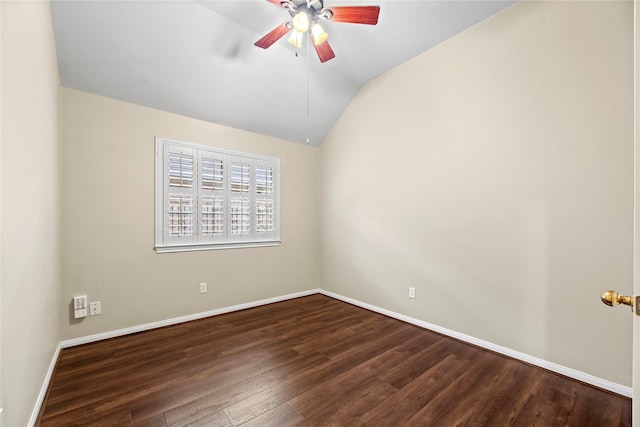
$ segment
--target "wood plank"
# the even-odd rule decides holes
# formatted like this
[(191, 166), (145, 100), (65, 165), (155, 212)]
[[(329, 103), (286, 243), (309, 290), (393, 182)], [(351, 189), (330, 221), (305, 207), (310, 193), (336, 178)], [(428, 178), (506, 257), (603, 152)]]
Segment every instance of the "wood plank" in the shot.
[(376, 407), (381, 403), (398, 391), (396, 388), (376, 378), (370, 378), (355, 387), (349, 387), (348, 391), (340, 390), (339, 397), (335, 399), (328, 399), (328, 402), (320, 400), (321, 404), (311, 401), (312, 409), (306, 411), (313, 415), (305, 415), (304, 420), (298, 425), (312, 427), (320, 425), (342, 425), (351, 423), (356, 420), (362, 415), (371, 409)]
[(230, 406), (225, 411), (233, 423), (237, 425), (247, 421), (312, 389), (332, 380), (343, 373), (363, 365), (371, 359), (371, 352), (376, 351), (383, 353), (389, 348), (393, 348), (400, 343), (404, 342), (413, 334), (413, 330), (407, 329), (398, 331), (388, 336), (381, 336), (364, 344), (360, 348), (351, 350), (330, 359), (325, 364), (319, 364), (312, 369), (281, 384), (276, 388), (268, 389), (253, 396), (251, 400), (246, 400)]
[(130, 411), (125, 407), (117, 408), (111, 411), (103, 411), (94, 407), (81, 407), (43, 420), (39, 425), (43, 427), (81, 427), (85, 426), (108, 427), (114, 427), (127, 426), (131, 425), (131, 420)]
[(541, 374), (546, 372), (515, 361), (507, 359), (507, 363), (491, 387), (491, 391), (480, 396), (472, 405), (475, 409), (460, 410), (458, 416), (461, 424), (476, 422), (483, 425), (512, 425), (515, 419), (526, 403), (529, 398), (539, 390)]
[(450, 354), (417, 377), (376, 407), (362, 415), (360, 419), (367, 425), (401, 425), (427, 405), (452, 383), (468, 365), (464, 359), (452, 354)]
[(186, 422), (180, 421), (173, 423), (168, 423), (168, 427), (231, 427), (232, 425), (229, 420), (226, 416), (223, 411), (218, 411), (203, 416), (203, 417), (196, 420)]
[(257, 427), (272, 426), (285, 427), (298, 425), (305, 419), (288, 404), (282, 404), (245, 423), (242, 424), (243, 427)]
[[(512, 360), (493, 354), (484, 353), (482, 358), (474, 364), (462, 375), (434, 399), (417, 412), (407, 423), (407, 425), (422, 425), (426, 422), (435, 425), (468, 425), (472, 424), (485, 425), (488, 421), (489, 416), (495, 412), (487, 412), (488, 407), (493, 406), (493, 411), (497, 410), (500, 415), (507, 415), (502, 411), (504, 406), (509, 407), (515, 403), (508, 399), (514, 394), (514, 389), (519, 387), (525, 377), (521, 364)], [(494, 416), (493, 421), (501, 425), (508, 425), (507, 419), (496, 419)]]
[[(244, 380), (232, 384), (222, 389), (212, 383), (211, 387), (214, 391), (166, 411), (165, 416), (169, 425), (179, 422), (186, 423), (201, 418), (207, 413), (212, 413), (240, 401), (246, 400), (251, 401), (252, 397), (263, 390), (271, 388), (285, 382), (288, 378), (307, 371), (327, 358), (317, 354), (309, 356), (300, 356), (291, 362), (265, 372), (258, 372), (254, 375), (247, 376)], [(157, 410), (155, 407), (149, 408), (148, 404), (143, 408), (137, 408), (133, 410), (133, 418), (143, 416), (144, 411), (153, 413)], [(158, 395), (157, 404), (166, 406), (166, 394)], [(194, 394), (182, 391), (178, 393), (190, 397)], [(180, 396), (171, 397), (174, 402), (180, 401)]]

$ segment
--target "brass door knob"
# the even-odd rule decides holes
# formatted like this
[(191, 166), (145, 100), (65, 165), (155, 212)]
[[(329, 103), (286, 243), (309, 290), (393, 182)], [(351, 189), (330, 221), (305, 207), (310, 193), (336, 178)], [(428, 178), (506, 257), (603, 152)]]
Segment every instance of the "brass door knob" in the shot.
[(601, 299), (603, 303), (609, 306), (616, 306), (621, 304), (631, 306), (633, 309), (634, 302), (632, 296), (623, 296), (619, 295), (616, 291), (609, 290), (607, 291), (603, 291), (601, 295)]

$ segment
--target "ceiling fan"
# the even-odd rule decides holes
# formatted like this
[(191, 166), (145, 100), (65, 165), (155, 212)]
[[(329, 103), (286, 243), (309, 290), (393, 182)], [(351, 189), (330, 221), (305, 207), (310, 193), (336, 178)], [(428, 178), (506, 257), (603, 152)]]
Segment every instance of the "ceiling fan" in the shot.
[(318, 56), (321, 62), (325, 62), (335, 57), (334, 53), (327, 40), (328, 34), (320, 25), (319, 21), (328, 21), (375, 25), (377, 24), (380, 6), (337, 6), (329, 8), (325, 8), (322, 0), (266, 0), (269, 2), (282, 7), (288, 10), (292, 18), (291, 22), (286, 22), (277, 27), (253, 44), (265, 50), (291, 31), (289, 42), (297, 47), (301, 47), (304, 34), (308, 33)]

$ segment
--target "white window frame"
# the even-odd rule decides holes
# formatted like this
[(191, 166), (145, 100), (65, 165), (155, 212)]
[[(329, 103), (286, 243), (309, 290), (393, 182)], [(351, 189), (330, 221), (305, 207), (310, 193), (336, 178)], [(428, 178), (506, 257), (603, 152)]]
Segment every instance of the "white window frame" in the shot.
[[(218, 148), (206, 145), (174, 140), (155, 136), (155, 249), (157, 253), (272, 246), (280, 245), (280, 160), (276, 158)], [(190, 156), (186, 168), (192, 168), (192, 174), (177, 182), (185, 182), (184, 187), (169, 186), (169, 152), (174, 157)], [(245, 174), (232, 190), (231, 177), (232, 164), (249, 165), (249, 183), (247, 192), (245, 165)], [(172, 235), (169, 231), (169, 197), (174, 201), (173, 224), (180, 221), (181, 227), (172, 226), (172, 230), (180, 229), (187, 232)], [(218, 173), (214, 171), (211, 179), (211, 169), (217, 167), (222, 161), (222, 189), (218, 184)], [(207, 178), (203, 178), (203, 160), (207, 163)], [(249, 227), (246, 215), (247, 203), (249, 207)], [(180, 208), (175, 207), (176, 198), (180, 200)], [(231, 213), (232, 199), (236, 209)], [(183, 218), (176, 209), (187, 215)], [(221, 224), (219, 215), (223, 212)], [(232, 215), (235, 223), (232, 228)], [(193, 215), (188, 219), (190, 210)], [(208, 186), (202, 185), (205, 180)]]

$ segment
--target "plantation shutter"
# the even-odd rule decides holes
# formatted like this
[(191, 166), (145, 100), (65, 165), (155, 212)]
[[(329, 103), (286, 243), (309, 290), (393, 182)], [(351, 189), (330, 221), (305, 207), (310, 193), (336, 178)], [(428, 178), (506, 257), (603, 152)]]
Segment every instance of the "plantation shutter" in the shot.
[(228, 160), (230, 172), (229, 181), (229, 231), (228, 238), (232, 241), (237, 241), (250, 240), (252, 232), (251, 216), (252, 214), (251, 204), (252, 172), (252, 160), (247, 158), (236, 156), (229, 156)]
[(254, 203), (255, 215), (254, 219), (255, 223), (255, 238), (258, 240), (273, 239), (276, 237), (276, 211), (275, 190), (277, 170), (275, 162), (264, 160), (255, 160), (255, 176)]
[(199, 158), (199, 164), (200, 178), (198, 186), (200, 217), (198, 243), (214, 243), (226, 241), (227, 228), (225, 224), (225, 181), (227, 173), (226, 167), (224, 159), (224, 155), (211, 151), (201, 150)]
[(195, 175), (195, 161), (194, 150), (189, 148), (171, 145), (165, 145), (164, 155), (165, 181), (164, 232), (166, 243), (181, 244), (189, 244), (195, 242), (194, 215), (195, 191), (194, 183)]

